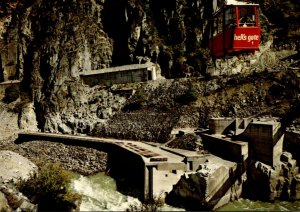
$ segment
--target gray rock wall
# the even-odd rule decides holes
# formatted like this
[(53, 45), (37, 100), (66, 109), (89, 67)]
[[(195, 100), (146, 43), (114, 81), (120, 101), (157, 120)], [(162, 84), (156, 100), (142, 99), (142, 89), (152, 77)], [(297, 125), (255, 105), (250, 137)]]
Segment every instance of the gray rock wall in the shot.
[(3, 211), (11, 211), (15, 210), (26, 211), (37, 211), (37, 206), (33, 204), (22, 194), (16, 190), (13, 183), (16, 183), (20, 179), (24, 179), (28, 178), (30, 173), (36, 170), (36, 166), (32, 162), (16, 153), (9, 151), (0, 151), (0, 160), (1, 164), (0, 171), (0, 209)]

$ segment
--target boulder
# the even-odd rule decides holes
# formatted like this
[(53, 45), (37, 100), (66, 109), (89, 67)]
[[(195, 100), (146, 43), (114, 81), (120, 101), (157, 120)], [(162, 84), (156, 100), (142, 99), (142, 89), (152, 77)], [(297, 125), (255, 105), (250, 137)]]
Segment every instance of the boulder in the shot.
[(9, 181), (11, 180), (15, 182), (20, 179), (24, 179), (28, 178), (30, 173), (36, 169), (36, 165), (34, 164), (26, 158), (18, 154), (11, 151), (0, 151), (0, 165), (1, 163), (0, 170), (0, 179), (2, 179), (2, 182)]
[(300, 200), (300, 174), (296, 175), (292, 180), (291, 187), (290, 186), (291, 195), (291, 199), (296, 200)]
[(20, 114), (19, 125), (20, 129), (27, 131), (38, 131), (36, 117), (34, 104), (32, 102), (24, 105)]
[[(21, 193), (13, 186), (9, 184), (5, 184), (0, 187), (0, 193), (2, 192), (6, 201), (10, 208), (16, 211), (29, 211), (36, 212), (37, 210), (37, 205), (32, 204), (28, 199), (27, 197), (26, 197)], [(1, 204), (1, 200), (0, 202)]]
[(7, 200), (5, 196), (1, 191), (0, 194), (0, 211), (3, 211), (8, 212), (12, 211), (8, 204)]
[(207, 158), (206, 162), (199, 165), (199, 169), (195, 172), (192, 172), (188, 174), (184, 174), (176, 185), (174, 185), (173, 189), (167, 197), (166, 201), (172, 204), (176, 204), (176, 202), (182, 202), (184, 207), (189, 210), (211, 210), (221, 206), (227, 203), (235, 198), (239, 198), (241, 195), (241, 183), (237, 184), (238, 178), (236, 174), (237, 164), (211, 155)]
[(37, 169), (36, 165), (26, 158), (14, 152), (8, 151), (0, 151), (0, 165), (1, 163), (0, 170), (0, 211), (10, 211), (14, 210), (19, 211), (37, 211), (37, 206), (33, 204), (21, 193), (14, 187), (14, 183), (21, 179), (27, 179), (30, 175), (30, 173)]

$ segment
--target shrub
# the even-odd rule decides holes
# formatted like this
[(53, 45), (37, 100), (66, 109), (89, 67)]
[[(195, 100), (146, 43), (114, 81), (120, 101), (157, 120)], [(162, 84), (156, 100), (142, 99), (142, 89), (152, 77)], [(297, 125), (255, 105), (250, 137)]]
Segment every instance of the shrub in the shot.
[(126, 111), (129, 111), (138, 110), (142, 108), (142, 107), (147, 105), (147, 96), (144, 91), (140, 89), (141, 90), (138, 90), (132, 99), (132, 100), (129, 104), (124, 107), (125, 112)]
[(148, 199), (143, 202), (142, 204), (137, 204), (139, 205), (133, 204), (129, 205), (129, 208), (126, 209), (127, 212), (132, 212), (136, 211), (143, 212), (156, 212), (161, 211), (161, 207), (162, 207), (164, 203), (161, 197), (160, 196), (158, 197), (154, 197), (154, 199), (152, 200)]
[(191, 89), (187, 91), (183, 94), (176, 97), (175, 100), (178, 103), (184, 105), (188, 105), (193, 102), (197, 100), (197, 95), (195, 91)]
[(19, 97), (19, 88), (15, 86), (9, 86), (11, 87), (7, 87), (5, 90), (5, 95), (3, 99), (3, 102), (8, 103), (10, 103), (18, 99)]
[(69, 210), (76, 207), (75, 202), (82, 197), (77, 193), (68, 191), (67, 186), (71, 181), (71, 177), (70, 173), (62, 169), (60, 165), (56, 164), (45, 164), (41, 165), (37, 172), (32, 173), (27, 180), (20, 180), (17, 185), (18, 189), (32, 201), (33, 203), (38, 204), (38, 208), (42, 211), (47, 210)]

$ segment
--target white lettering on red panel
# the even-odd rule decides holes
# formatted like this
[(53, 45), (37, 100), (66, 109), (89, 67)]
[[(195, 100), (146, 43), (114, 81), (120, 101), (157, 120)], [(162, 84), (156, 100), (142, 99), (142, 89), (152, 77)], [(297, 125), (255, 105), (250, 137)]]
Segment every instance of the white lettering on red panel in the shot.
[(242, 34), (238, 35), (234, 34), (234, 40), (241, 41), (243, 40), (244, 41), (248, 40), (246, 41), (250, 42), (256, 40), (256, 41), (259, 40), (259, 36), (257, 35), (249, 35), (247, 36), (246, 34)]

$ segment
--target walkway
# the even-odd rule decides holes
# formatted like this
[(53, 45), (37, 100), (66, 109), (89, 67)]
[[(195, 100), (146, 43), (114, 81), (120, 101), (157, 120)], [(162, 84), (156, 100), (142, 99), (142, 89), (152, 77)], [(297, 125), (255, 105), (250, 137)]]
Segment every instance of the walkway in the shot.
[(79, 141), (89, 142), (103, 144), (108, 144), (117, 145), (137, 155), (141, 156), (146, 165), (153, 165), (159, 162), (160, 163), (177, 164), (179, 169), (185, 169), (185, 165), (183, 161), (185, 157), (182, 155), (175, 154), (168, 151), (164, 150), (159, 147), (156, 147), (143, 142), (137, 141), (123, 140), (108, 138), (101, 138), (86, 136), (69, 135), (61, 134), (50, 133), (32, 132), (20, 132), (19, 135), (19, 140), (23, 143), (22, 139), (27, 140), (34, 140), (38, 139), (45, 140), (51, 140), (55, 139), (64, 140), (64, 142)]

